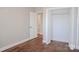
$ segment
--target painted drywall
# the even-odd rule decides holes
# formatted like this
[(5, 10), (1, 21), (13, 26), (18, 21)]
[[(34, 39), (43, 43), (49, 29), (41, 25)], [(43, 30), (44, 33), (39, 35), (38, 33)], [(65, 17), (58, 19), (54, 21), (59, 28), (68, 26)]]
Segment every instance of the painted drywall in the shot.
[(71, 32), (70, 25), (71, 27), (70, 19), (70, 15), (69, 11), (71, 10), (68, 9), (61, 9), (57, 10), (50, 11), (52, 12), (51, 17), (52, 21), (51, 19), (52, 25), (51, 23), (52, 27), (51, 26), (52, 30), (52, 40), (54, 40), (64, 42), (69, 42), (70, 36), (70, 30)]
[(77, 36), (76, 45), (76, 49), (79, 49), (79, 8), (77, 8)]
[(48, 44), (49, 44), (51, 39), (52, 39), (51, 36), (51, 20), (49, 16), (50, 16), (50, 15), (49, 11), (50, 13), (49, 9), (44, 8), (43, 11), (43, 43)]
[(0, 48), (13, 44), (24, 39), (30, 38), (29, 37), (29, 33), (28, 35), (29, 29), (28, 30), (29, 19), (29, 15), (28, 8), (17, 8), (19, 7), (15, 8), (13, 8), (9, 7), (11, 8), (7, 7), (5, 8), (0, 8)]
[(71, 18), (70, 16), (71, 20), (71, 32), (70, 30), (71, 34), (71, 37), (69, 41), (69, 46), (71, 49), (75, 49), (76, 48), (76, 44), (77, 34), (77, 8), (76, 7), (74, 8), (75, 7), (71, 8), (71, 13), (70, 11)]

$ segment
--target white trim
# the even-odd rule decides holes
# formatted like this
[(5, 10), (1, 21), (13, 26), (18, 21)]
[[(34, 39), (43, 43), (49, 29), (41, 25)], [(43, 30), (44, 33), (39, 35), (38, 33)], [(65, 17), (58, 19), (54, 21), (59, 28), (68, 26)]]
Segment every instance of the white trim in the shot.
[(79, 30), (78, 28), (79, 26), (79, 19), (78, 21), (79, 17), (79, 8), (77, 8), (77, 13), (78, 11), (77, 16), (77, 36), (76, 45), (76, 49), (79, 49), (79, 44), (78, 46), (79, 41), (78, 43), (79, 37), (78, 39), (79, 32), (78, 34)]
[(43, 43), (44, 43), (48, 44), (50, 40), (48, 38), (48, 9), (44, 9), (43, 16)]
[(51, 8), (52, 7), (46, 9), (53, 10), (57, 10), (64, 9), (71, 8), (69, 7), (57, 7)]
[(76, 46), (75, 42), (76, 44), (75, 36), (75, 32), (74, 34), (75, 28), (75, 24), (76, 18), (75, 20), (76, 13), (75, 15), (76, 11), (76, 10), (73, 6), (71, 9), (71, 36), (69, 42), (69, 46), (71, 50), (75, 49), (76, 47)]
[(47, 45), (51, 43), (51, 42), (52, 41), (48, 40), (49, 41), (43, 40), (43, 44), (47, 44)]
[(75, 49), (75, 45), (71, 44), (69, 44), (69, 48), (72, 50), (74, 50)]
[(31, 39), (27, 38), (29, 39), (25, 39), (15, 43), (10, 45), (8, 45), (4, 47), (0, 48), (0, 52), (10, 48), (22, 43), (27, 42), (25, 41), (33, 40)]
[(69, 41), (67, 41), (59, 39), (52, 39), (52, 41), (57, 41), (67, 43), (69, 43)]

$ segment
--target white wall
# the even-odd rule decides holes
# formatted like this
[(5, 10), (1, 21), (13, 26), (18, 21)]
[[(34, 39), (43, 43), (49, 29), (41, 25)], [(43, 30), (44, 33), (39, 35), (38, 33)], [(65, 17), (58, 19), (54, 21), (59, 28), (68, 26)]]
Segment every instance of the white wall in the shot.
[(0, 48), (5, 47), (5, 46), (13, 44), (22, 40), (25, 39), (30, 38), (27, 36), (29, 36), (28, 32), (29, 32), (28, 26), (29, 22), (29, 18), (27, 17), (29, 17), (28, 8), (0, 8)]
[(60, 41), (65, 42), (69, 42), (70, 36), (70, 30), (71, 32), (70, 25), (71, 25), (70, 22), (71, 24), (70, 19), (70, 12), (69, 14), (70, 9), (57, 9), (59, 10), (55, 10), (51, 11), (52, 15), (51, 13), (52, 23), (52, 40)]
[(71, 37), (69, 41), (69, 46), (71, 49), (75, 49), (76, 47), (77, 34), (77, 8), (73, 8), (75, 7), (71, 8), (71, 14), (70, 12), (71, 16), (70, 19), (71, 17)]
[(52, 20), (50, 16), (51, 12), (50, 12), (49, 8), (44, 8), (43, 11), (43, 43), (48, 44), (51, 42), (52, 36), (52, 21), (50, 20)]
[(76, 48), (79, 49), (79, 9), (78, 7), (77, 14), (77, 37), (76, 44)]

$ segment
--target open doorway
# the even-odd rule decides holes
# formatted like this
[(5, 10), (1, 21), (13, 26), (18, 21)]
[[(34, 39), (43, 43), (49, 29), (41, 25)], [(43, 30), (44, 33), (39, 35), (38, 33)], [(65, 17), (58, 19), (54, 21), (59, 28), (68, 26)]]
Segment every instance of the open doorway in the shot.
[(30, 20), (29, 29), (30, 35), (30, 39), (33, 39), (37, 37), (37, 14), (34, 12), (30, 12)]
[(38, 36), (41, 35), (42, 37), (43, 33), (43, 13), (37, 13), (37, 32)]
[(51, 20), (52, 24), (51, 23), (52, 27), (52, 40), (54, 40), (64, 42), (69, 42), (70, 37), (71, 33), (71, 23), (70, 16), (71, 18), (70, 13), (70, 8), (62, 8), (64, 9), (60, 9), (52, 10), (51, 12), (51, 16), (52, 22)]
[(31, 39), (42, 36), (43, 32), (43, 13), (39, 12), (30, 12), (30, 39)]

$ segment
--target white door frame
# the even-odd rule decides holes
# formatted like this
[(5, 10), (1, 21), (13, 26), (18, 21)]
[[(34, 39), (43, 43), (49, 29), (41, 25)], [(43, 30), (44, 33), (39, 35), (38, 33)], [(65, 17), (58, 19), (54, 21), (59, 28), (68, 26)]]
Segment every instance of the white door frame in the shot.
[(76, 49), (79, 49), (79, 8), (77, 8), (77, 36), (76, 45)]
[[(36, 12), (32, 12), (31, 10), (30, 15), (30, 22), (29, 27), (30, 35), (30, 39), (36, 38), (37, 36), (37, 13)], [(32, 18), (34, 15), (35, 20)], [(33, 20), (34, 20), (34, 21), (33, 22)], [(33, 24), (32, 25), (32, 23), (33, 23)], [(34, 27), (33, 28), (33, 26), (34, 26)]]

